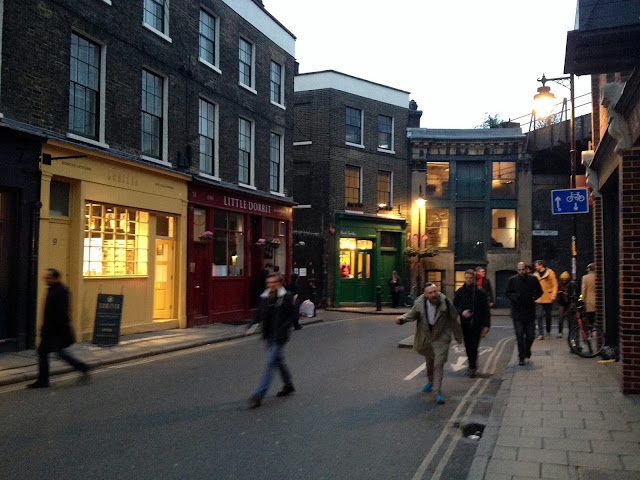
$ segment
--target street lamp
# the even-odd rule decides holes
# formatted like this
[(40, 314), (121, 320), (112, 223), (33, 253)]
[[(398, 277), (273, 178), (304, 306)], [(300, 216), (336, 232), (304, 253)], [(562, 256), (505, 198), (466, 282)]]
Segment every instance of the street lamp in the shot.
[(422, 247), (421, 246), (421, 235), (422, 237), (421, 228), (421, 218), (422, 216), (421, 212), (422, 208), (425, 204), (426, 200), (422, 192), (422, 187), (420, 184), (419, 189), (419, 194), (416, 200), (416, 204), (418, 208), (418, 248)]
[[(575, 103), (574, 76), (572, 72), (569, 76), (550, 78), (544, 76), (536, 80), (542, 83), (542, 87), (537, 88), (538, 92), (534, 97), (534, 114), (542, 113), (542, 116), (549, 116), (553, 107), (549, 108), (549, 103), (555, 103), (555, 96), (551, 93), (550, 88), (545, 85), (549, 80), (555, 82), (570, 90), (570, 152), (571, 186), (572, 190), (576, 188), (576, 140), (575, 117)], [(576, 216), (572, 213), (572, 240), (571, 244), (572, 254), (572, 278), (575, 283), (576, 280), (577, 270), (576, 229)], [(568, 88), (565, 83), (568, 82)]]

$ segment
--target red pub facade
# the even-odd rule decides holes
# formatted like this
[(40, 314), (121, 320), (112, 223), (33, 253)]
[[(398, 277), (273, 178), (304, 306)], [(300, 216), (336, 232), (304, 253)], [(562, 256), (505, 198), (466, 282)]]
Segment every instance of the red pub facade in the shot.
[(187, 327), (225, 321), (234, 321), (249, 318), (261, 291), (261, 272), (267, 262), (279, 266), (281, 272), (287, 276), (291, 270), (292, 201), (284, 196), (281, 200), (274, 196), (221, 187), (213, 188), (207, 184), (192, 183), (189, 190), (188, 229)]

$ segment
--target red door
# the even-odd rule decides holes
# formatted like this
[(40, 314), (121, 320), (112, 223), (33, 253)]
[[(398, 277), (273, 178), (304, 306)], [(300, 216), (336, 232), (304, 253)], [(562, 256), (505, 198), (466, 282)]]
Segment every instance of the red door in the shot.
[(189, 262), (189, 266), (188, 312), (188, 327), (192, 327), (208, 323), (208, 293), (211, 264), (209, 258), (209, 251), (212, 247), (210, 243), (192, 242), (191, 255)]

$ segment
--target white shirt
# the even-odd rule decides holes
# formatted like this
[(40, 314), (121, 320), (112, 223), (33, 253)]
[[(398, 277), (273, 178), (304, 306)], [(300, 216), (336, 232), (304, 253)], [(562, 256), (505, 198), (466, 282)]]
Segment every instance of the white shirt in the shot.
[(426, 300), (427, 311), (426, 311), (428, 323), (432, 326), (435, 324), (436, 306), (432, 304), (429, 300)]

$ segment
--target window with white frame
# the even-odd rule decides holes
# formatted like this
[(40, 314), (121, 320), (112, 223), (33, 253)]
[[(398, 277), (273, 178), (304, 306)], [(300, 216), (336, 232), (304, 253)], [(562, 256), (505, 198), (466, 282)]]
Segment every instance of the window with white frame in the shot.
[(239, 40), (239, 83), (253, 90), (254, 84), (254, 45), (241, 37)]
[(168, 35), (168, 10), (169, 0), (144, 0), (143, 13), (143, 23), (155, 30), (165, 35)]
[(391, 180), (392, 176), (391, 172), (387, 171), (378, 171), (377, 190), (377, 194), (378, 210), (390, 210), (392, 206), (391, 189)]
[(275, 133), (271, 132), (270, 137), (270, 190), (273, 192), (282, 193), (282, 175), (283, 171), (282, 166), (283, 151), (282, 146), (282, 136)]
[(357, 145), (362, 145), (362, 112), (361, 110), (349, 107), (346, 107), (346, 142)]
[(284, 105), (283, 96), (284, 98), (283, 86), (284, 88), (283, 77), (283, 66), (271, 60), (270, 69), (270, 94), (271, 102), (280, 105)]
[(100, 116), (101, 50), (99, 45), (79, 35), (73, 33), (71, 37), (69, 106), (69, 131), (89, 138), (98, 140), (100, 131)]
[(204, 10), (200, 10), (199, 31), (199, 59), (212, 66), (218, 66), (217, 45), (218, 34), (217, 19)]
[(142, 154), (158, 159), (162, 158), (164, 127), (163, 109), (164, 101), (164, 79), (147, 70), (143, 70), (142, 75)]
[(216, 139), (216, 130), (217, 126), (216, 115), (216, 105), (200, 98), (199, 103), (199, 166), (200, 172), (212, 175), (217, 176)]
[(361, 206), (361, 171), (360, 167), (350, 165), (346, 165), (345, 170), (345, 205), (350, 207)]
[(148, 275), (149, 221), (149, 212), (131, 208), (99, 203), (87, 202), (85, 208), (84, 242), (83, 255), (83, 276), (91, 276)]
[(393, 151), (393, 118), (388, 116), (382, 115), (378, 115), (378, 148), (382, 150), (386, 150)]
[(247, 185), (253, 185), (253, 126), (252, 122), (243, 118), (239, 118), (238, 141), (239, 148), (238, 167), (238, 182)]

